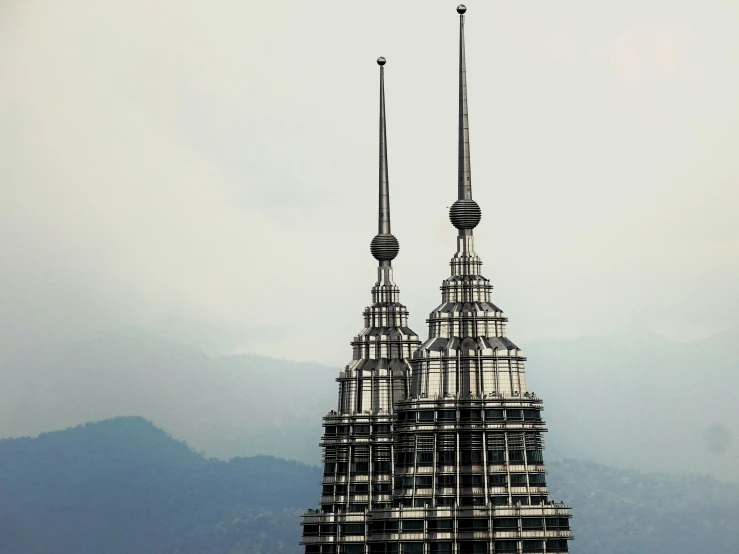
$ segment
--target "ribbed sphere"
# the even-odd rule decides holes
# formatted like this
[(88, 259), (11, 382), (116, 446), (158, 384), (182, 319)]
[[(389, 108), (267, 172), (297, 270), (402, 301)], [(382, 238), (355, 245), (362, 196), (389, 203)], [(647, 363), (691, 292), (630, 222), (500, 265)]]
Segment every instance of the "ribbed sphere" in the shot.
[(458, 200), (450, 207), (450, 219), (453, 225), (458, 229), (474, 229), (479, 223), (481, 219), (481, 210), (477, 203), (473, 200), (465, 200)]
[(399, 252), (399, 241), (391, 234), (378, 234), (372, 239), (370, 247), (373, 257), (379, 261), (390, 261), (394, 259)]
[(456, 9), (459, 14), (463, 14), (465, 13), (467, 9), (465, 5), (461, 4), (459, 5), (458, 5)]
[(383, 66), (386, 64), (386, 59), (382, 56), (377, 59), (377, 61), (378, 65)]

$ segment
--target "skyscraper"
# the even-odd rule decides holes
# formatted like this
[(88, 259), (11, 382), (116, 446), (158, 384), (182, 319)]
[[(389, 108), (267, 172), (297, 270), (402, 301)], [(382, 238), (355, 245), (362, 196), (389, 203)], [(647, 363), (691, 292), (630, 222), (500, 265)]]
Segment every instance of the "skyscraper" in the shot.
[(568, 552), (570, 508), (549, 500), (542, 454), (544, 425), (541, 400), (526, 389), (523, 353), (505, 334), (507, 318), (491, 300), (492, 285), (481, 273), (482, 262), (475, 251), (473, 231), (481, 219), (481, 210), (472, 198), (464, 36), (464, 6), (460, 5), (458, 198), (450, 208), (450, 221), (457, 230), (457, 249), (451, 261), (451, 276), (442, 282), (442, 303), (429, 315), (429, 338), (422, 344), (407, 326), (407, 310), (399, 304), (390, 264), (399, 249), (390, 231), (384, 103), (384, 59), (380, 58), (380, 205), (379, 234), (372, 240), (372, 254), (379, 260), (378, 281), (373, 290), (373, 305), (365, 310), (365, 327), (354, 340), (354, 360), (339, 377), (339, 408), (324, 418), (324, 476), (321, 508), (303, 517), (305, 554), (468, 553), (535, 553)]

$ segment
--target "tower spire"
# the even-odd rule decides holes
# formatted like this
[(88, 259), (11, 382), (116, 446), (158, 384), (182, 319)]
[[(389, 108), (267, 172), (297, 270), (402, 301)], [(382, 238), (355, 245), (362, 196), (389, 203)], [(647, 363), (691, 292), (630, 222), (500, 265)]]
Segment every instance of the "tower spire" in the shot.
[(471, 200), (471, 179), (469, 133), (467, 95), (466, 74), (465, 44), (464, 37), (464, 14), (467, 8), (463, 5), (458, 5), (457, 10), (460, 15), (459, 60), (459, 133), (458, 145), (459, 153), (458, 164), (458, 199), (462, 199)]
[(391, 261), (397, 256), (399, 250), (399, 244), (396, 238), (391, 234), (389, 196), (389, 186), (387, 152), (387, 140), (385, 106), (384, 79), (384, 67), (386, 60), (383, 56), (376, 61), (380, 67), (379, 153), (379, 197), (378, 234), (371, 240), (371, 253), (378, 261), (380, 267), (391, 267)]
[(459, 231), (459, 237), (472, 237), (472, 231), (477, 225), (481, 218), (481, 211), (476, 202), (472, 200), (468, 111), (466, 75), (466, 57), (465, 52), (464, 29), (466, 6), (460, 4), (457, 8), (460, 18), (459, 53), (459, 108), (458, 141), (458, 199), (452, 206), (450, 210), (450, 219), (452, 223)]
[(380, 93), (379, 138), (379, 211), (378, 234), (391, 234), (390, 217), (389, 194), (387, 148), (386, 116), (385, 109), (384, 74), (384, 65), (386, 62), (385, 58), (381, 57), (377, 59), (380, 66)]

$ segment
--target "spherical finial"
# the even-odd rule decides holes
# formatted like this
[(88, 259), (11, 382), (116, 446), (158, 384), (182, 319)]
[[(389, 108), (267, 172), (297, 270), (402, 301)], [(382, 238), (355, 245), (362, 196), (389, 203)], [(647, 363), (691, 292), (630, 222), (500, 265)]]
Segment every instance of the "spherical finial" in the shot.
[(460, 15), (465, 13), (467, 9), (465, 5), (463, 4), (459, 4), (456, 9), (457, 11)]
[(478, 204), (474, 200), (468, 199), (459, 199), (450, 207), (450, 219), (453, 225), (458, 229), (474, 229), (479, 223), (481, 219), (481, 211)]
[(386, 64), (386, 59), (382, 56), (377, 59), (377, 61), (378, 65), (383, 66)]
[(379, 261), (392, 261), (397, 255), (399, 251), (399, 244), (396, 238), (391, 234), (378, 234), (372, 239), (370, 247), (373, 257)]

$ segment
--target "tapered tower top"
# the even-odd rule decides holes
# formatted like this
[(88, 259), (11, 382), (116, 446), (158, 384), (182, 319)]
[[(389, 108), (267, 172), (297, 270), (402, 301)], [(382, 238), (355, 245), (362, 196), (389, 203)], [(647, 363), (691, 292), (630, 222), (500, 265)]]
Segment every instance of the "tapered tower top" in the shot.
[(384, 80), (384, 67), (386, 60), (383, 56), (376, 61), (380, 67), (380, 100), (379, 133), (379, 203), (378, 234), (371, 240), (371, 253), (380, 263), (381, 267), (389, 267), (399, 251), (399, 244), (396, 238), (391, 234), (390, 217), (388, 170), (387, 151), (387, 141), (385, 107)]
[(450, 219), (452, 223), (460, 232), (460, 236), (471, 236), (473, 230), (481, 220), (481, 211), (476, 202), (472, 200), (468, 111), (466, 76), (466, 63), (464, 33), (464, 15), (467, 9), (464, 5), (460, 4), (457, 8), (460, 18), (459, 53), (459, 108), (458, 153), (458, 199), (450, 209)]

